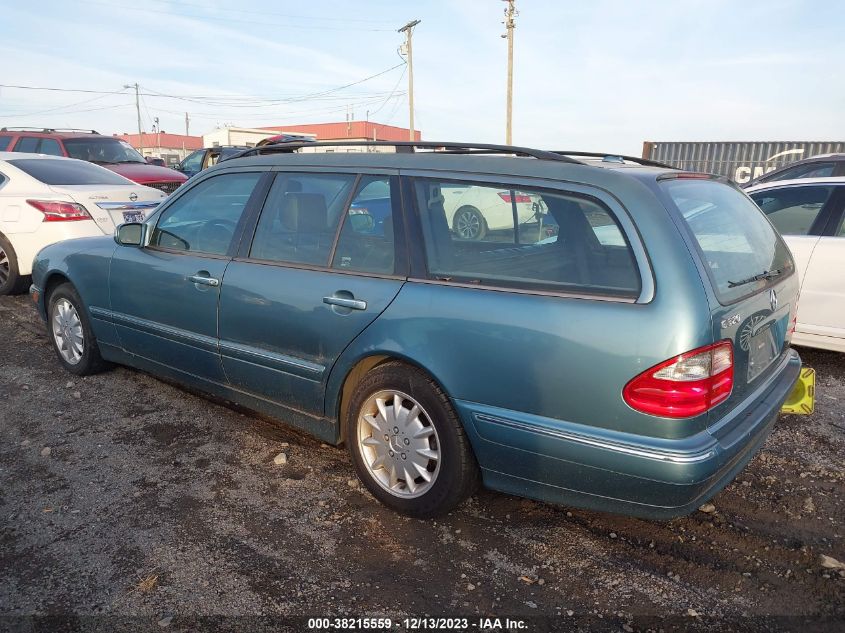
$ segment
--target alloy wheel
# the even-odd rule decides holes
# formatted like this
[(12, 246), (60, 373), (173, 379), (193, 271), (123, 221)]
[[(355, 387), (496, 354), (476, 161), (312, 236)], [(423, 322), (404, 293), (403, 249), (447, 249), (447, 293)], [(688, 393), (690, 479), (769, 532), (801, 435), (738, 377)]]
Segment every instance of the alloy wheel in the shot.
[(84, 333), (81, 320), (77, 311), (73, 304), (65, 298), (60, 298), (55, 305), (52, 323), (52, 330), (56, 346), (63, 359), (73, 366), (79, 363), (84, 352)]
[(460, 238), (469, 240), (475, 239), (479, 236), (481, 229), (481, 220), (477, 213), (471, 210), (464, 210), (459, 212), (455, 221), (456, 230)]
[(414, 498), (422, 496), (432, 487), (440, 471), (441, 457), (438, 434), (427, 413), (418, 402), (406, 394), (393, 390), (384, 390), (376, 393), (366, 400), (359, 413), (357, 447), (369, 474), (383, 488), (391, 494), (401, 498)]

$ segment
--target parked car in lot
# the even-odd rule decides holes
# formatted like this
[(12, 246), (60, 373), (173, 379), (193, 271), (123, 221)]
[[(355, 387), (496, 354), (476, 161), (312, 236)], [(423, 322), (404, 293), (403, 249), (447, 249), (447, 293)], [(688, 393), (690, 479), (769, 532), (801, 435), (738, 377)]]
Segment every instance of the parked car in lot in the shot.
[(230, 158), (250, 148), (246, 146), (220, 146), (216, 147), (204, 148), (195, 151), (190, 154), (174, 168), (189, 178), (199, 172), (212, 166), (223, 160)]
[[(752, 201), (726, 179), (665, 168), (605, 162), (587, 164), (572, 157), (535, 149), (439, 143), (395, 143), (397, 153), (296, 153), (306, 145), (267, 146), (203, 171), (144, 222), (121, 225), (115, 238), (79, 240), (46, 247), (36, 259), (31, 291), (62, 366), (82, 376), (119, 362), (173, 379), (282, 419), (328, 442), (347, 445), (358, 476), (374, 496), (394, 510), (421, 518), (446, 513), (472, 493), (479, 479), (489, 488), (543, 500), (647, 517), (672, 517), (692, 511), (732, 480), (763, 444), (799, 374), (800, 358), (790, 347), (799, 283), (788, 247)], [(555, 222), (557, 234), (521, 230), (519, 216), (493, 239), (466, 240), (451, 227), (446, 195), (457, 186), (480, 188), (475, 199), (497, 199), (504, 190), (539, 200)], [(390, 221), (379, 235), (353, 211), (373, 182), (389, 192)]]
[(177, 189), (188, 178), (183, 174), (168, 168), (150, 164), (130, 145), (122, 139), (101, 135), (94, 131), (67, 129), (37, 128), (13, 128), (5, 127), (0, 129), (0, 151), (24, 152), (69, 157), (95, 163), (137, 183), (158, 189), (168, 195)]
[(160, 191), (134, 183), (104, 168), (78, 160), (34, 154), (0, 152), (0, 295), (15, 294), (28, 288), (33, 257), (44, 246), (71, 238), (112, 235), (116, 226), (129, 221), (141, 221), (166, 197)]
[(158, 157), (148, 156), (144, 158), (147, 164), (149, 164), (158, 166), (162, 167), (166, 167), (166, 164), (163, 158)]
[(813, 178), (765, 183), (745, 190), (760, 207), (781, 234), (792, 252), (801, 286), (797, 325), (793, 340), (795, 344), (845, 352), (845, 282), (842, 271), (845, 266), (845, 177), (831, 178)]
[(815, 178), (836, 177), (845, 177), (845, 153), (834, 153), (830, 154), (821, 154), (790, 163), (782, 167), (767, 173), (741, 186), (747, 189), (760, 184), (780, 181)]

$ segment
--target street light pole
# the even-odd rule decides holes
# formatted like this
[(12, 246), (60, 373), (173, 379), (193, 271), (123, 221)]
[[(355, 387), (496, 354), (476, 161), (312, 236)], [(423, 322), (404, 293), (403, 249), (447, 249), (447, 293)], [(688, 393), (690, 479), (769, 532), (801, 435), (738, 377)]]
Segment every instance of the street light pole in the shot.
[(408, 90), (409, 98), (409, 140), (414, 142), (415, 138), (414, 113), (414, 98), (413, 75), (412, 33), (414, 27), (420, 23), (420, 20), (414, 20), (409, 22), (397, 31), (404, 32), (406, 36), (406, 45), (408, 69), (408, 78), (409, 86)]
[(506, 34), (501, 36), (508, 39), (508, 58), (507, 81), (507, 97), (506, 120), (506, 145), (512, 145), (512, 103), (513, 81), (513, 51), (515, 20), (514, 19), (517, 14), (515, 7), (515, 0), (504, 0), (508, 2), (508, 7), (505, 12), (506, 19), (504, 23), (506, 27)]
[(139, 137), (139, 150), (142, 156), (143, 156), (144, 145), (143, 140), (143, 134), (141, 121), (140, 104), (139, 85), (136, 81), (136, 83), (129, 85), (124, 85), (124, 88), (130, 88), (134, 87), (135, 91), (136, 103), (137, 121)]

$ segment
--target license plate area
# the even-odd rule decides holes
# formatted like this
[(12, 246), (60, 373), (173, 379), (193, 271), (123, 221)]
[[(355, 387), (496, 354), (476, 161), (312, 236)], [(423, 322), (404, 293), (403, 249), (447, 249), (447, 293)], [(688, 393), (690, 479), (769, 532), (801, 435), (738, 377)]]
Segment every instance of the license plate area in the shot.
[(779, 352), (779, 348), (776, 343), (772, 327), (766, 327), (750, 338), (749, 343), (748, 371), (747, 382), (751, 382), (771, 365), (774, 360), (778, 357)]
[(123, 211), (122, 214), (124, 223), (137, 223), (145, 221), (145, 213), (142, 211)]

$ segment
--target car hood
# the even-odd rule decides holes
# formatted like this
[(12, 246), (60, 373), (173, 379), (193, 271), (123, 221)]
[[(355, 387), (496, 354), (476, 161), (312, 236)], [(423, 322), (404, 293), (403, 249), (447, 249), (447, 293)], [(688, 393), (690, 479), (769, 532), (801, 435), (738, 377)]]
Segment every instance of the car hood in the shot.
[(188, 179), (185, 175), (172, 169), (157, 166), (144, 163), (119, 163), (115, 164), (100, 164), (104, 167), (140, 184), (144, 184), (154, 182), (183, 182)]

